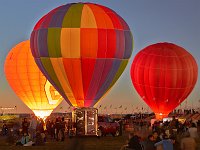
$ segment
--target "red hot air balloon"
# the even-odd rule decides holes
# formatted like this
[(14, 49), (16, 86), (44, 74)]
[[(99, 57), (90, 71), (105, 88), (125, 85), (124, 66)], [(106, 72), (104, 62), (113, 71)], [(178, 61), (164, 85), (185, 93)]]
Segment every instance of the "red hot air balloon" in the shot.
[(141, 97), (147, 104), (155, 113), (157, 119), (161, 119), (161, 118), (165, 117), (183, 101), (184, 101), (191, 92), (195, 85), (197, 80), (198, 70), (197, 64), (195, 60), (192, 55), (183, 48), (174, 44), (170, 43), (158, 43), (149, 46), (140, 51), (135, 57), (132, 63), (131, 70), (131, 74), (132, 82), (136, 90)]
[(110, 89), (121, 75), (125, 68), (131, 55), (133, 46), (133, 40), (131, 32), (126, 22), (114, 11), (104, 6), (90, 3), (73, 3), (61, 6), (51, 11), (39, 20), (35, 26), (31, 35), (31, 47), (32, 53), (38, 66), (47, 78), (69, 104), (78, 107), (91, 107), (97, 103)]

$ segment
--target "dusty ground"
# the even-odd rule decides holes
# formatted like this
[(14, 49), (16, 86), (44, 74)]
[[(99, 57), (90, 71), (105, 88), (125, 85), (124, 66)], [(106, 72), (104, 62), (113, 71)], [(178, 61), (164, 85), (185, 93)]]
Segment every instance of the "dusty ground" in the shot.
[(11, 145), (6, 144), (5, 140), (6, 140), (5, 138), (1, 138), (0, 143), (0, 150), (117, 150), (121, 148), (121, 147), (125, 142), (127, 138), (127, 137), (124, 136), (126, 135), (117, 137), (108, 136), (100, 138), (94, 137), (76, 137), (69, 139), (70, 138), (66, 138), (64, 142), (60, 142), (48, 140), (45, 146), (37, 146), (27, 147)]
[[(59, 142), (50, 140), (47, 140), (47, 143), (43, 146), (37, 146), (25, 147), (21, 146), (9, 145), (6, 143), (6, 138), (0, 138), (0, 150), (120, 150), (121, 146), (125, 144), (127, 139), (128, 135), (129, 132), (125, 132), (124, 131), (123, 136), (116, 137), (108, 136), (99, 138), (95, 137), (75, 137), (71, 139), (67, 138), (66, 138), (64, 142)], [(136, 133), (142, 137), (147, 137), (148, 133), (148, 131), (143, 130)], [(198, 142), (198, 150), (200, 150), (200, 142)], [(179, 150), (179, 147), (178, 149), (175, 150)]]

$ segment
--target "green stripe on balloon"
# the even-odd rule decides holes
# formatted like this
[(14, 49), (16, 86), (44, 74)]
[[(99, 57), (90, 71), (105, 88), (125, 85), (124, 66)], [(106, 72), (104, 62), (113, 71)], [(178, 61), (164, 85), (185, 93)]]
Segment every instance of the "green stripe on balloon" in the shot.
[(93, 105), (94, 105), (103, 98), (106, 94), (112, 87), (121, 75), (123, 72), (128, 62), (128, 59), (124, 59), (126, 60), (122, 60), (117, 72), (114, 78), (108, 88), (105, 90), (103, 96), (102, 94), (102, 98), (101, 96), (98, 100), (94, 101), (96, 100), (94, 98)]
[(55, 72), (54, 73), (54, 69), (51, 62), (50, 58), (40, 58), (40, 59), (45, 70), (45, 72), (48, 72), (48, 74), (51, 80), (53, 80), (59, 88), (59, 90), (61, 90), (64, 94), (64, 92), (60, 83)]
[(62, 57), (61, 53), (60, 40), (61, 32), (61, 28), (48, 28), (48, 37), (47, 41), (48, 45), (48, 49), (49, 57), (56, 57), (54, 58)]
[(77, 3), (79, 4), (75, 4), (70, 7), (65, 16), (63, 20), (63, 22), (62, 27), (65, 28), (80, 28), (81, 24), (81, 20), (83, 5), (85, 4), (83, 4)]
[(128, 59), (123, 59), (125, 60), (122, 60), (119, 68), (112, 82), (108, 88), (109, 89), (113, 86), (118, 79), (120, 77), (124, 70), (127, 65), (128, 61)]

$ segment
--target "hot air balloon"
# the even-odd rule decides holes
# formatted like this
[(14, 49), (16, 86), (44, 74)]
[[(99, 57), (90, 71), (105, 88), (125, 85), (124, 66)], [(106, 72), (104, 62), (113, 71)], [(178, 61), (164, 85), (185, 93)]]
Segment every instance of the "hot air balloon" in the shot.
[(170, 43), (158, 43), (149, 46), (140, 51), (135, 57), (132, 63), (131, 72), (130, 72), (133, 85), (140, 96), (155, 113), (157, 120), (165, 117), (182, 102), (186, 99), (191, 92), (195, 85), (197, 80), (198, 69), (197, 64), (195, 60), (192, 55), (183, 48), (174, 44)]
[(32, 55), (30, 48), (30, 41), (25, 41), (18, 44), (14, 47), (11, 50), (7, 56), (5, 62), (4, 66), (5, 74), (7, 80), (9, 84), (19, 98), (34, 112), (37, 117), (43, 118), (49, 116), (53, 110), (53, 109), (57, 107), (63, 99), (62, 97), (55, 89), (42, 73), (37, 66)]
[(71, 4), (64, 5), (54, 9), (40, 19), (33, 29), (31, 36), (31, 48), (33, 56), (38, 66), (47, 78), (69, 104), (76, 107), (91, 107), (96, 104), (103, 95), (108, 92), (111, 87), (113, 86), (124, 70), (132, 53), (133, 43), (132, 35), (128, 25), (117, 13), (107, 7), (96, 4), (88, 3), (69, 3)]

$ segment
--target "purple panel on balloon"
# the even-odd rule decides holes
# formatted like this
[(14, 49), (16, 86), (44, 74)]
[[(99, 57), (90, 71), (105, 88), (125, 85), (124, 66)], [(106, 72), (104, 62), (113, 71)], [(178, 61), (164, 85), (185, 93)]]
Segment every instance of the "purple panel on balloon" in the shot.
[(103, 85), (106, 80), (109, 73), (112, 68), (113, 64), (113, 59), (96, 59), (95, 69), (93, 75), (93, 76), (91, 80), (89, 88), (85, 99), (88, 100), (93, 100), (96, 96), (96, 95), (101, 87), (101, 85)]
[(38, 45), (39, 57), (49, 57), (48, 51), (47, 40), (48, 29), (39, 29), (41, 30), (37, 30), (38, 34), (37, 38), (38, 37), (39, 38), (36, 40), (40, 41), (44, 41), (42, 42), (38, 42)]
[(126, 59), (130, 58), (131, 54), (132, 54), (133, 40), (132, 35), (130, 31), (124, 31), (125, 39), (125, 48), (124, 59)]
[(105, 82), (103, 83), (101, 87), (98, 91), (98, 93), (97, 93), (95, 98), (93, 99), (99, 99), (103, 96), (104, 92), (105, 94), (111, 84), (119, 68), (122, 61), (123, 60), (116, 59), (114, 60), (113, 61), (112, 67), (107, 77), (106, 78)]
[(49, 26), (50, 27), (60, 27), (61, 28), (62, 27), (63, 19), (66, 14), (66, 13), (71, 5), (72, 4), (69, 4), (61, 6), (52, 16), (51, 19)]
[(37, 42), (37, 41), (35, 37), (37, 37), (37, 32), (35, 31), (34, 30), (31, 34), (30, 42), (31, 40), (30, 45), (32, 53), (33, 56), (37, 58), (39, 57), (38, 51), (37, 47), (38, 49)]

